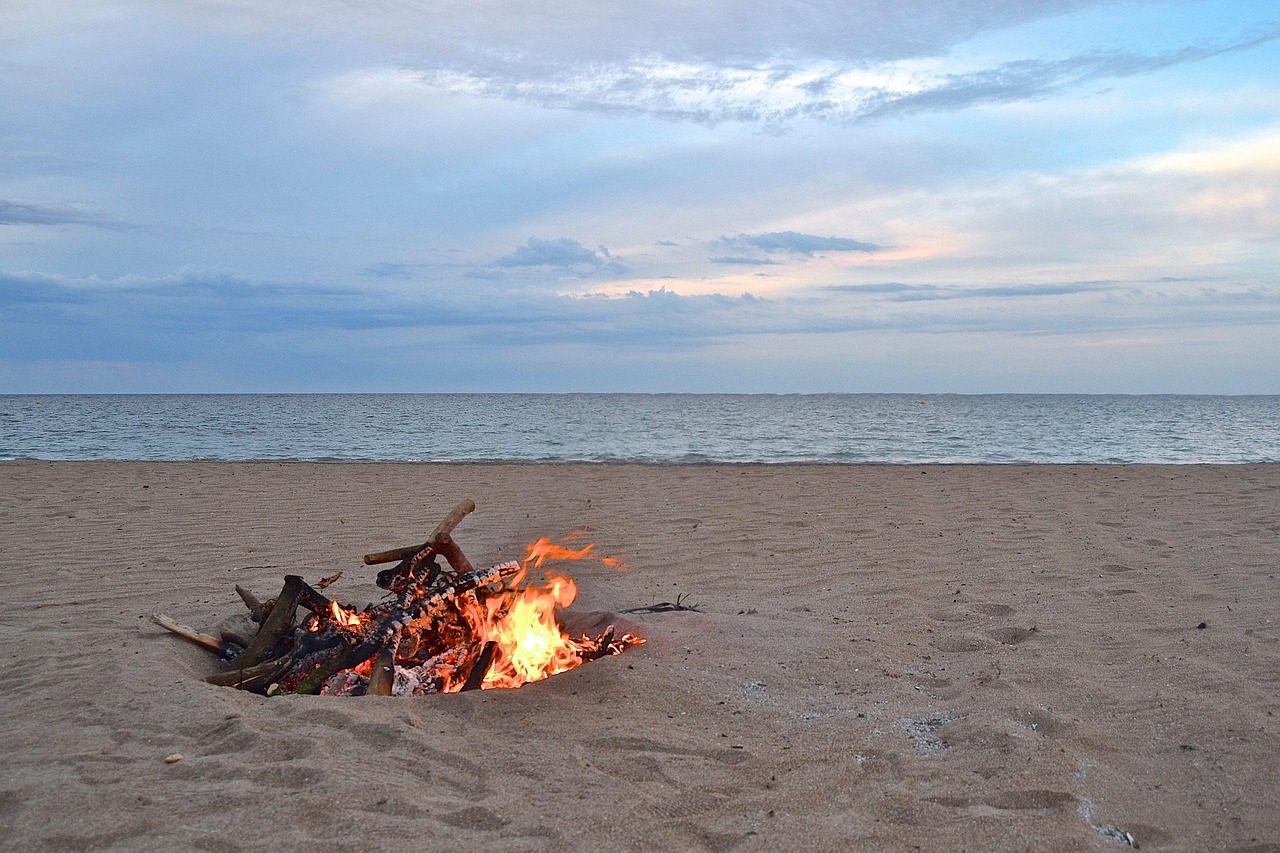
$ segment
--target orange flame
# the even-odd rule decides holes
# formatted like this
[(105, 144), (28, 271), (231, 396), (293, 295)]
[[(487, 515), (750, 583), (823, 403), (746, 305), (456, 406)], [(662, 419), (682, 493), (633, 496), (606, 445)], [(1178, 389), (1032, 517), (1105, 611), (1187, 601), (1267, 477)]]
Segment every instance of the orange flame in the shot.
[(485, 611), (475, 623), (480, 640), (497, 642), (497, 652), (484, 682), (484, 687), (516, 687), (576, 667), (583, 662), (577, 646), (561, 629), (556, 618), (556, 608), (569, 606), (576, 597), (578, 589), (572, 580), (563, 576), (549, 576), (547, 584), (512, 590), (510, 595), (487, 601)]
[[(566, 576), (548, 571), (546, 584), (519, 586), (524, 574), (514, 580), (512, 587), (504, 594), (470, 602), (463, 608), (480, 642), (494, 641), (497, 645), (496, 653), (483, 683), (483, 688), (516, 687), (577, 667), (585, 661), (583, 643), (575, 640), (564, 631), (557, 617), (557, 610), (571, 605), (578, 593), (576, 582)], [(575, 549), (551, 542), (546, 536), (527, 546), (522, 569), (541, 568), (547, 560), (591, 559), (594, 543)], [(618, 566), (618, 561), (606, 558), (601, 562)]]
[[(523, 568), (540, 568), (547, 559), (557, 560), (594, 558), (603, 564), (627, 572), (627, 567), (622, 560), (612, 557), (593, 557), (592, 552), (595, 547), (594, 542), (576, 550), (552, 543), (547, 537), (543, 537), (528, 546), (526, 555), (522, 562)], [(565, 536), (566, 541), (582, 537), (581, 531)]]
[(585, 559), (594, 548), (594, 544), (589, 544), (578, 550), (570, 549), (552, 542), (546, 537), (541, 537), (538, 541), (527, 546), (527, 552), (522, 564), (527, 570), (532, 564), (532, 568), (540, 568), (547, 559), (559, 560), (566, 559)]
[(349, 611), (340, 606), (336, 601), (331, 602), (331, 614), (333, 619), (339, 626), (351, 629), (358, 628), (362, 625), (361, 615), (354, 611)]

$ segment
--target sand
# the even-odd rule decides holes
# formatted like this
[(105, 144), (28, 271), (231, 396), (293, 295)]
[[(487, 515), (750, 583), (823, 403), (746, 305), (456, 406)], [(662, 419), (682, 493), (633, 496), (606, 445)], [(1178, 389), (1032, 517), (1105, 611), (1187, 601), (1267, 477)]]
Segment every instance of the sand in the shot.
[[(6, 670), (0, 689), (0, 848), (30, 850), (907, 850), (1109, 851), (1135, 842), (1148, 850), (1280, 851), (1280, 466), (735, 466), (98, 463), (0, 463), (1, 646)], [(477, 565), (518, 556), (528, 541), (578, 530), (631, 566), (625, 574), (596, 563), (571, 566), (583, 592), (575, 608), (617, 610), (683, 597), (702, 611), (637, 615), (649, 644), (522, 689), (419, 698), (261, 697), (201, 682), (217, 665), (211, 655), (149, 624), (154, 611), (202, 629), (237, 611), (236, 582), (271, 596), (286, 573), (346, 575), (330, 592), (352, 604), (378, 597), (361, 553), (415, 541), (464, 496), (480, 506), (454, 534)]]

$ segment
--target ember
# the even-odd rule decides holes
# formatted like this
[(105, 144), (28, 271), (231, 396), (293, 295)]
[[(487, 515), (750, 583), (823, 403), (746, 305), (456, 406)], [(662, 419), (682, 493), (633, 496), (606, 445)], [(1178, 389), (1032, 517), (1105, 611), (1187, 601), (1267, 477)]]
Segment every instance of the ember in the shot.
[[(252, 630), (223, 629), (220, 638), (202, 634), (159, 615), (152, 618), (159, 625), (224, 656), (232, 668), (205, 679), (211, 683), (269, 694), (292, 693), (339, 695), (419, 695), (485, 688), (518, 687), (645, 642), (643, 638), (610, 625), (596, 635), (570, 636), (559, 613), (576, 599), (578, 589), (571, 578), (548, 572), (545, 585), (528, 583), (528, 570), (541, 568), (546, 560), (589, 559), (594, 546), (571, 548), (542, 539), (528, 547), (526, 558), (476, 570), (452, 539), (452, 529), (476, 506), (468, 499), (455, 508), (423, 544), (364, 556), (365, 564), (397, 563), (377, 575), (377, 584), (390, 592), (385, 600), (357, 612), (330, 599), (296, 575), (287, 576), (279, 597), (263, 604), (241, 587), (236, 588), (250, 612)], [(615, 560), (600, 558), (606, 565), (617, 565)]]

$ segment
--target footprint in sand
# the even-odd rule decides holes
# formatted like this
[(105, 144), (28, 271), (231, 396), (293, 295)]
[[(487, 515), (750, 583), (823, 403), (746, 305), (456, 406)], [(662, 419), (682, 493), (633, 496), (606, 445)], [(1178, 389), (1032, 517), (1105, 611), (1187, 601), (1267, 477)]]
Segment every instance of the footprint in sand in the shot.
[(502, 829), (508, 822), (487, 809), (477, 806), (466, 808), (441, 816), (440, 820), (452, 826), (462, 829), (486, 831), (494, 831)]
[(935, 638), (931, 641), (931, 645), (937, 650), (941, 652), (956, 653), (973, 652), (989, 647), (989, 643), (979, 638), (967, 635), (952, 635)]
[(958, 797), (930, 797), (925, 801), (955, 808), (963, 815), (977, 817), (1007, 817), (1019, 813), (1065, 809), (1076, 805), (1076, 799), (1072, 794), (1060, 791), (1032, 789), (1020, 791), (997, 792), (980, 798)]
[(987, 636), (1005, 645), (1018, 645), (1034, 637), (1036, 633), (1036, 628), (1023, 628), (1010, 626), (994, 629), (986, 632)]

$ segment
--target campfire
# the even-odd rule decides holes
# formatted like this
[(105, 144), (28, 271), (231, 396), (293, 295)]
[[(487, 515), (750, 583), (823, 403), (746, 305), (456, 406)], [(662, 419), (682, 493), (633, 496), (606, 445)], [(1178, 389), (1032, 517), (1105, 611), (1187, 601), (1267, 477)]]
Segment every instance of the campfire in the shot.
[(363, 556), (365, 565), (396, 564), (378, 573), (377, 585), (388, 591), (383, 601), (358, 610), (343, 605), (322, 593), (342, 573), (310, 585), (299, 575), (287, 575), (278, 597), (264, 602), (239, 585), (236, 589), (249, 613), (224, 623), (215, 638), (156, 614), (155, 623), (218, 654), (226, 663), (226, 670), (206, 678), (207, 682), (266, 694), (289, 693), (337, 695), (418, 695), (504, 687), (520, 687), (645, 642), (641, 637), (600, 621), (574, 633), (566, 628), (565, 611), (578, 595), (572, 578), (547, 570), (545, 584), (530, 583), (530, 574), (551, 560), (594, 559), (617, 566), (611, 558), (596, 558), (591, 544), (576, 548), (542, 539), (529, 546), (524, 559), (476, 569), (451, 537), (454, 527), (476, 507), (470, 499), (459, 504), (422, 544)]

